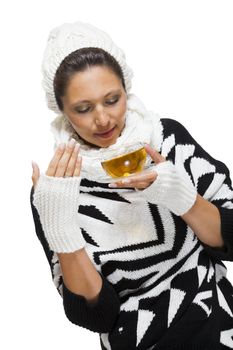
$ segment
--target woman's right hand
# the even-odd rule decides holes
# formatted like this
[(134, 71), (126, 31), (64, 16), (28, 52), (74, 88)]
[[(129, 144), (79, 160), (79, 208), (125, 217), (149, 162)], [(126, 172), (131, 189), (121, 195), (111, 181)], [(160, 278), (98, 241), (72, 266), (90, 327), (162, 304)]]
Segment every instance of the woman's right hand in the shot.
[(32, 177), (34, 186), (33, 204), (37, 209), (46, 238), (51, 250), (58, 253), (69, 253), (83, 248), (87, 244), (82, 234), (81, 228), (79, 226), (78, 214), (80, 189), (79, 190), (80, 183), (82, 179), (80, 175), (81, 163), (81, 157), (78, 156), (79, 150), (79, 144), (75, 148), (75, 143), (70, 142), (66, 146), (64, 143), (64, 148), (59, 146), (56, 150), (54, 155), (50, 162), (47, 170), (45, 174), (40, 172), (38, 166), (34, 171)]
[[(60, 177), (64, 177), (79, 176), (80, 174), (82, 159), (79, 155), (79, 146), (73, 138), (67, 144), (63, 143), (59, 144), (55, 152), (53, 157), (50, 162), (45, 174), (49, 176)], [(39, 178), (40, 174), (40, 170), (37, 164), (34, 161), (33, 167), (32, 180), (34, 188)]]

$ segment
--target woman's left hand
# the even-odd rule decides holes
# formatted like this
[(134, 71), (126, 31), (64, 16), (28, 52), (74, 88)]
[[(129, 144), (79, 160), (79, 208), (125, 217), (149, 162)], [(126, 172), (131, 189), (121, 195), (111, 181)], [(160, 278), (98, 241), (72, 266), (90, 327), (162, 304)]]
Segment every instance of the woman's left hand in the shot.
[[(146, 188), (152, 184), (156, 179), (158, 174), (153, 170), (145, 174), (135, 174), (134, 176), (130, 176), (130, 178), (126, 178), (123, 180), (116, 182), (113, 183), (115, 184), (110, 184), (109, 187), (115, 187), (120, 188), (125, 187), (129, 188), (130, 187), (137, 189), (142, 190)], [(155, 163), (156, 164), (163, 162), (167, 161), (166, 160), (161, 154), (154, 149), (148, 144), (147, 143), (144, 147), (146, 151), (150, 156)]]
[(191, 179), (190, 175), (185, 170), (182, 166), (176, 166), (171, 160), (167, 160), (156, 151), (152, 149), (148, 144), (145, 148), (147, 152), (155, 162), (155, 165), (151, 171), (146, 174), (136, 175), (125, 180), (130, 180), (130, 182), (118, 183), (116, 187), (132, 187), (139, 191), (141, 197), (149, 202), (157, 205), (161, 205), (167, 208), (176, 215), (182, 215), (188, 211), (195, 203), (197, 196), (197, 190)]

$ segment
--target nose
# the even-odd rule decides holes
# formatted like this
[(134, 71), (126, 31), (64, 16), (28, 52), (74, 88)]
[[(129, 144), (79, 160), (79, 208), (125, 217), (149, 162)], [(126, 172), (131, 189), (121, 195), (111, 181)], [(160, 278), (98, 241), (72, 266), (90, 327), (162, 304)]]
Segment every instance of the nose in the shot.
[(103, 110), (99, 112), (98, 112), (96, 116), (96, 124), (100, 126), (106, 127), (109, 123), (110, 118), (109, 117), (105, 111)]

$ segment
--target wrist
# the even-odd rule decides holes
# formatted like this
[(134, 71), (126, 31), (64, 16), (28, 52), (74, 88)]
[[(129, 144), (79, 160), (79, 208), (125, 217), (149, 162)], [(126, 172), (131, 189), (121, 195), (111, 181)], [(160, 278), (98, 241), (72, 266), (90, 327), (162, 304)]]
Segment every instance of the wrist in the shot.
[(84, 247), (86, 243), (82, 235), (81, 230), (79, 227), (78, 218), (79, 196), (79, 185), (82, 177), (69, 177), (65, 178), (59, 177), (53, 177), (41, 174), (34, 192), (33, 204), (37, 209), (40, 216), (42, 226), (47, 240), (51, 250), (58, 253), (58, 252), (65, 253), (74, 251)]
[(158, 205), (162, 205), (166, 207), (175, 214), (179, 216), (187, 212), (194, 204), (196, 200), (197, 195), (197, 191), (187, 173), (180, 173), (173, 163), (169, 160), (160, 163), (153, 167), (154, 171), (157, 173), (157, 177), (152, 184), (142, 191), (140, 191), (141, 196), (147, 200), (147, 201)]

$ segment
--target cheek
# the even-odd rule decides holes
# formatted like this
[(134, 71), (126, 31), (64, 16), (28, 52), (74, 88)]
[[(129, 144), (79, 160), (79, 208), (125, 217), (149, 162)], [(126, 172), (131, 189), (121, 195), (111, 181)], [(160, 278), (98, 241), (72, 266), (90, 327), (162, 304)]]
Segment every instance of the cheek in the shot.
[(80, 133), (86, 134), (90, 133), (90, 132), (92, 128), (92, 123), (87, 121), (81, 121), (83, 122), (79, 122), (76, 129), (77, 129), (81, 132)]
[(76, 118), (70, 118), (70, 122), (72, 126), (76, 131), (76, 132), (81, 133), (87, 133), (85, 132), (89, 129), (87, 121), (83, 119), (84, 120), (80, 119), (79, 120)]
[(124, 103), (123, 101), (119, 107), (118, 112), (118, 118), (122, 120), (124, 120), (127, 107), (126, 101), (124, 101)]

